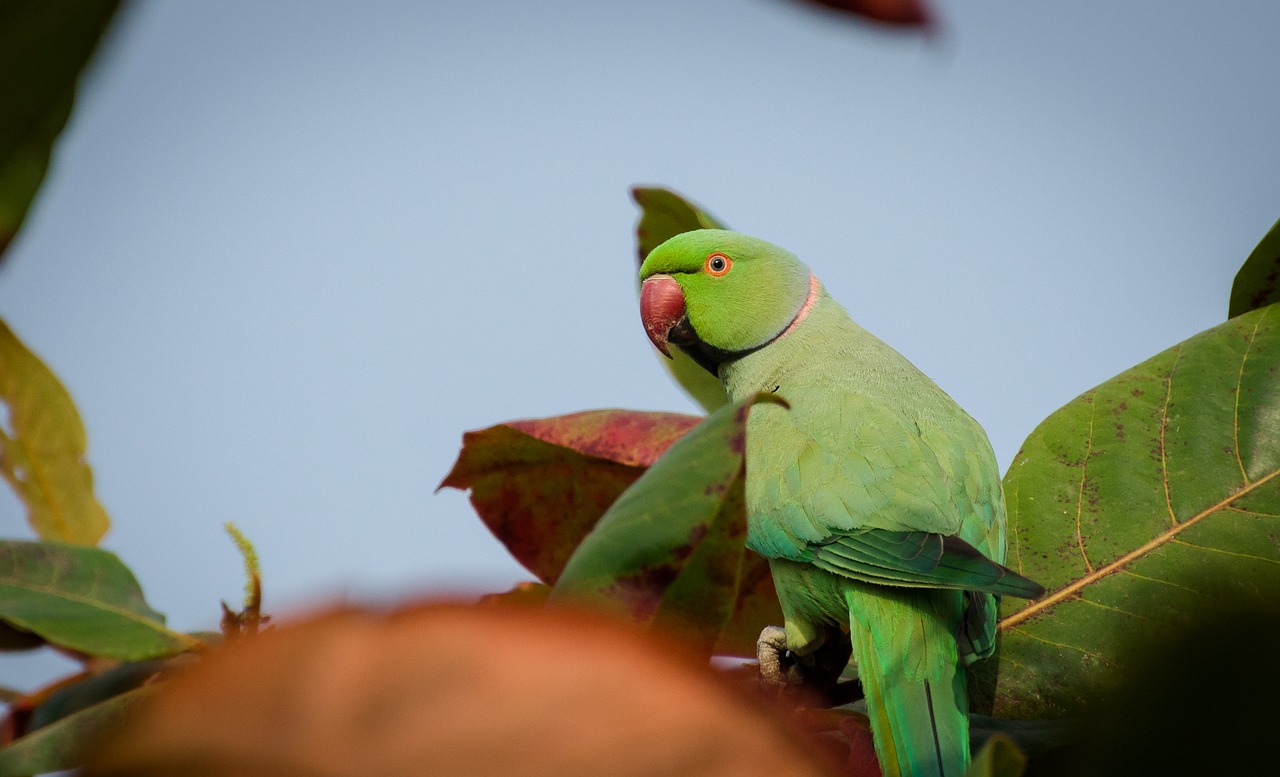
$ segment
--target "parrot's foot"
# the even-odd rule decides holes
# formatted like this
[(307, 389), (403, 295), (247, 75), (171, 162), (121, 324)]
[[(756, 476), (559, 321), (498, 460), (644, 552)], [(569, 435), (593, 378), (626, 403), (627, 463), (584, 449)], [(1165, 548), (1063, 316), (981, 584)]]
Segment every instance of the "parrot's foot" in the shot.
[(777, 696), (799, 692), (807, 696), (822, 699), (832, 706), (847, 703), (859, 697), (855, 683), (838, 683), (850, 657), (851, 643), (848, 634), (838, 630), (831, 631), (809, 654), (801, 655), (789, 649), (784, 628), (770, 626), (763, 629), (757, 641), (757, 656), (759, 663), (760, 685), (767, 693)]
[(767, 626), (762, 631), (757, 641), (757, 656), (759, 664), (760, 682), (765, 689), (774, 692), (781, 692), (790, 687), (800, 686), (803, 682), (803, 677), (799, 671), (795, 655), (790, 652), (787, 646), (786, 631), (780, 626)]

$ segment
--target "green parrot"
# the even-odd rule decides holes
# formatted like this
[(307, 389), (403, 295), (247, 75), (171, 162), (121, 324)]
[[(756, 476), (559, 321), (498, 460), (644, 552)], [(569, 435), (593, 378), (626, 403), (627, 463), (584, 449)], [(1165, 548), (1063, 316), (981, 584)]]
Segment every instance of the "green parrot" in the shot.
[(768, 242), (730, 231), (706, 229), (676, 235), (653, 250), (642, 265), (641, 317), (650, 340), (666, 355), (672, 343), (720, 379), (731, 401), (773, 391), (790, 405), (758, 404), (748, 417), (746, 458), (747, 546), (769, 559), (786, 627), (765, 630), (760, 642), (761, 674), (769, 682), (784, 683), (778, 659), (787, 651), (800, 662), (837, 638), (848, 640), (865, 697), (877, 753), (885, 775), (962, 775), (969, 762), (965, 666), (994, 651), (998, 595), (1038, 598), (1044, 588), (1004, 567), (1006, 518), (998, 466), (983, 428), (901, 354), (855, 323), (796, 256)]

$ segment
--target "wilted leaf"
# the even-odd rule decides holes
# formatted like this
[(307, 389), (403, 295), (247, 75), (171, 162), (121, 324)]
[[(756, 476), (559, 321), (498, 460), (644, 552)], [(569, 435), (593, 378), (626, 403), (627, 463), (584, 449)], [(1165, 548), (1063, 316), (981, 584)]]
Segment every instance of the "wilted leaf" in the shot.
[[(722, 229), (727, 228), (711, 215), (674, 192), (663, 188), (637, 186), (632, 188), (632, 196), (641, 210), (641, 216), (637, 223), (636, 233), (638, 259), (641, 264), (653, 249), (675, 235), (698, 229)], [(718, 378), (705, 370), (679, 349), (673, 349), (671, 360), (654, 352), (682, 388), (710, 413), (728, 402), (727, 397)]]
[(743, 496), (746, 418), (755, 401), (779, 401), (771, 393), (719, 409), (673, 446), (616, 501), (577, 548), (552, 592), (551, 602), (568, 601), (585, 603), (622, 613), (633, 620), (680, 634), (709, 655), (727, 624), (738, 596), (745, 550), (746, 523)]
[(44, 177), (54, 142), (66, 123), (73, 104), (77, 80), (120, 3), (115, 0), (6, 0), (0, 7), (0, 257), (17, 232)]
[(29, 522), (39, 538), (92, 545), (97, 543), (109, 527), (107, 514), (93, 493), (93, 474), (84, 459), (87, 444), (85, 430), (70, 396), (54, 374), (0, 320), (0, 398), (8, 407), (8, 426), (0, 426), (0, 472), (25, 504)]
[(471, 491), (470, 501), (485, 524), (521, 564), (545, 583), (555, 583), (570, 555), (612, 503), (668, 447), (702, 420), (688, 415), (603, 409), (550, 418), (515, 421), (464, 434), (462, 452), (441, 486)]
[(616, 624), (578, 614), (523, 607), (425, 605), (387, 616), (346, 610), (293, 627), (282, 627), (212, 653), (186, 673), (166, 680), (125, 729), (112, 736), (85, 769), (85, 777), (262, 777), (282, 775), (470, 775), (549, 775), (757, 777), (834, 774), (809, 744), (764, 708), (688, 656)]
[(52, 644), (100, 657), (135, 660), (173, 655), (200, 645), (194, 638), (164, 628), (163, 618), (146, 604), (139, 584), (129, 570), (114, 554), (95, 548), (55, 543), (4, 541), (0, 543), (0, 620), (40, 635)]
[(0, 777), (14, 777), (72, 769), (83, 763), (87, 746), (132, 711), (136, 704), (152, 689), (138, 688), (84, 709), (26, 735), (0, 750)]
[(1253, 251), (1236, 275), (1230, 298), (1229, 317), (1233, 317), (1280, 301), (1280, 220), (1278, 220)]
[(1054, 717), (1077, 713), (1124, 669), (1117, 650), (1124, 637), (1137, 631), (1155, 637), (1211, 608), (1266, 598), (1280, 585), (1280, 306), (1274, 305), (1239, 316), (1196, 336), (1111, 379), (1055, 412), (1029, 436), (1004, 479), (1011, 531), (1008, 565), (1045, 585), (1050, 594), (1031, 604), (1007, 598), (1002, 605), (1000, 666), (995, 713), (1007, 717)]

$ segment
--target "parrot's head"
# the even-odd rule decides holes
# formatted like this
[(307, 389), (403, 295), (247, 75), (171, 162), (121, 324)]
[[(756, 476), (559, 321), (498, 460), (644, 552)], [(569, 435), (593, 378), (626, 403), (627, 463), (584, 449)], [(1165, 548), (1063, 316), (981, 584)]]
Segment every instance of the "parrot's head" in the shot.
[(731, 231), (707, 229), (678, 234), (655, 248), (641, 265), (641, 317), (648, 336), (658, 349), (670, 357), (669, 343), (678, 346), (715, 375), (720, 364), (765, 346), (787, 330), (813, 304), (819, 287), (806, 266), (786, 250), (762, 240)]

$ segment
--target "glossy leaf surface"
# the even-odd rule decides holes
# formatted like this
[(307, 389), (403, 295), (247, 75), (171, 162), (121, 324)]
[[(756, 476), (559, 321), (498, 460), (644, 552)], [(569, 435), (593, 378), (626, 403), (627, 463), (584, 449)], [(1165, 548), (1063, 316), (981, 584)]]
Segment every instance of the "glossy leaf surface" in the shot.
[(1125, 671), (1117, 651), (1127, 635), (1140, 632), (1157, 641), (1165, 630), (1194, 620), (1205, 610), (1248, 603), (1280, 588), (1280, 306), (1273, 305), (1237, 317), (1179, 344), (1078, 397), (1044, 421), (1027, 439), (1004, 479), (1011, 531), (1007, 564), (1048, 587), (1048, 595), (1032, 603), (1007, 598), (1002, 604), (1002, 640), (995, 714), (1008, 717), (1056, 717), (1077, 713)]
[(0, 426), (0, 473), (16, 492), (27, 509), (28, 521), (39, 538), (92, 545), (97, 543), (109, 527), (109, 518), (94, 494), (92, 472), (85, 459), (87, 443), (85, 430), (70, 395), (49, 368), (20, 341), (4, 322), (0, 320), (0, 402), (7, 406), (9, 424)]

